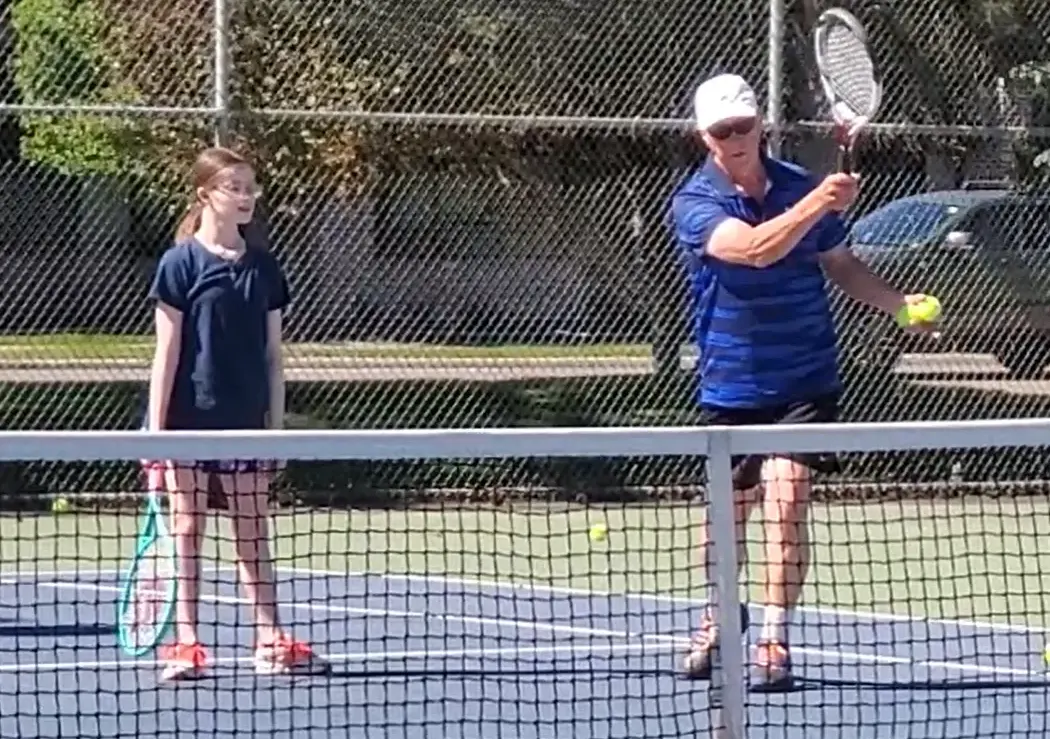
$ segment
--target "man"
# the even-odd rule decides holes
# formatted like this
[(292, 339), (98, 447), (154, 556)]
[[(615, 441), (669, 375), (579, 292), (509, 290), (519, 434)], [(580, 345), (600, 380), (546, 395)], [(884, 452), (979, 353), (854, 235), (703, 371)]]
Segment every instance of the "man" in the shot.
[[(838, 172), (818, 181), (798, 166), (766, 156), (761, 149), (761, 124), (754, 92), (741, 77), (722, 74), (701, 84), (695, 95), (696, 125), (710, 156), (677, 190), (671, 202), (676, 240), (686, 264), (695, 305), (695, 333), (701, 358), (698, 400), (705, 423), (734, 425), (835, 422), (841, 388), (837, 365), (837, 344), (824, 277), (828, 277), (850, 296), (894, 316), (903, 305), (921, 300), (922, 295), (905, 295), (883, 282), (852, 254), (846, 243), (847, 231), (840, 214), (854, 202), (858, 187), (856, 177)], [(834, 457), (813, 455), (734, 459), (734, 488), (739, 562), (745, 562), (744, 527), (751, 511), (761, 499), (765, 515), (765, 615), (752, 669), (752, 687), (771, 691), (790, 688), (791, 664), (787, 627), (790, 611), (798, 601), (810, 558), (806, 518), (811, 472), (832, 469)], [(682, 662), (689, 677), (706, 678), (711, 674), (710, 653), (718, 638), (715, 613), (707, 612)], [(711, 558), (704, 532), (704, 556)]]

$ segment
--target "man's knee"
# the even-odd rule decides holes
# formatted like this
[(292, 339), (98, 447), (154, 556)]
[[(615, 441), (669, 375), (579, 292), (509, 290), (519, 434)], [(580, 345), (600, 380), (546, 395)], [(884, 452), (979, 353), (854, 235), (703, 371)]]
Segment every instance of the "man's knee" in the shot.
[(792, 459), (777, 457), (768, 460), (764, 473), (764, 502), (767, 519), (770, 523), (784, 527), (793, 527), (806, 522), (810, 499), (812, 470), (804, 464)]

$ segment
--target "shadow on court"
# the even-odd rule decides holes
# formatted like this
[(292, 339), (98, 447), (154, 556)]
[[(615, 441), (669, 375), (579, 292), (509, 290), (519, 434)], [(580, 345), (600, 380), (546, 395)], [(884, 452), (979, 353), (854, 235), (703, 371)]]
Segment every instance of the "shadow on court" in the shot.
[(112, 624), (20, 624), (0, 621), (0, 637), (17, 637), (35, 636), (43, 638), (65, 636), (83, 637), (92, 636), (110, 636), (117, 633), (117, 627)]
[(0, 638), (7, 637), (19, 638), (30, 637), (46, 638), (67, 637), (93, 637), (110, 636), (116, 633), (117, 627), (110, 623), (69, 623), (49, 624), (5, 622), (0, 618)]
[(930, 681), (895, 681), (828, 679), (797, 679), (791, 692), (803, 692), (832, 688), (863, 689), (873, 691), (918, 691), (946, 693), (960, 691), (1007, 691), (1028, 690), (1046, 692), (1050, 686), (1050, 681), (1035, 679), (1019, 680), (985, 679)]

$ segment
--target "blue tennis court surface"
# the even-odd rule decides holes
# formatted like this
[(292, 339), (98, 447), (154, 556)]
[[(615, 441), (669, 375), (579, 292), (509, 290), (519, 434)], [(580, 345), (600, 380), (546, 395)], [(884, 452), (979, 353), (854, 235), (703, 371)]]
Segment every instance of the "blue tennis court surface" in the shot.
[[(350, 575), (307, 571), (283, 572), (280, 587), (283, 617), (298, 637), (308, 639), (336, 665), (332, 676), (291, 678), (257, 677), (250, 669), (248, 614), (231, 569), (207, 569), (201, 636), (212, 648), (214, 675), (195, 683), (157, 687), (155, 663), (123, 656), (116, 644), (113, 627), (117, 572), (4, 574), (0, 582), (0, 737), (182, 736), (434, 738), (514, 739), (708, 736), (707, 685), (676, 679), (673, 664), (682, 639), (698, 620), (701, 603), (682, 599), (616, 595), (474, 582), (439, 576)], [(798, 612), (793, 633), (800, 689), (785, 695), (748, 695), (751, 737), (1010, 737), (1047, 735), (1048, 680), (1042, 669), (1043, 631), (952, 621), (930, 621), (813, 609)]]

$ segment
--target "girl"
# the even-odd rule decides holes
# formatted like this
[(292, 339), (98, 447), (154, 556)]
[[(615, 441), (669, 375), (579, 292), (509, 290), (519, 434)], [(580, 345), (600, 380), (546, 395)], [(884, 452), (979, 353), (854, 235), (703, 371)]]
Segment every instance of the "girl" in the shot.
[[(175, 244), (162, 256), (150, 295), (155, 304), (156, 349), (152, 367), (147, 424), (150, 430), (202, 430), (282, 428), (284, 409), (284, 388), (281, 352), (282, 311), (290, 302), (287, 284), (275, 257), (257, 244), (246, 244), (242, 229), (251, 221), (258, 192), (253, 169), (244, 158), (224, 148), (203, 150), (192, 168), (192, 203), (177, 231)], [(169, 461), (159, 466), (169, 495), (179, 584), (176, 608), (176, 644), (163, 650), (165, 680), (198, 677), (206, 670), (207, 656), (197, 637), (200, 567), (209, 481), (214, 477), (227, 498), (237, 553), (239, 579), (252, 606), (256, 632), (254, 662), (257, 673), (322, 672), (328, 665), (304, 643), (296, 641), (278, 625), (275, 574), (269, 545), (268, 514), (269, 487), (274, 465), (255, 460), (208, 460), (188, 463)]]

